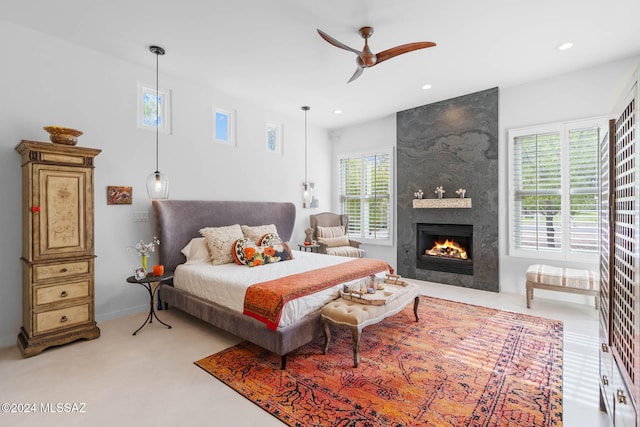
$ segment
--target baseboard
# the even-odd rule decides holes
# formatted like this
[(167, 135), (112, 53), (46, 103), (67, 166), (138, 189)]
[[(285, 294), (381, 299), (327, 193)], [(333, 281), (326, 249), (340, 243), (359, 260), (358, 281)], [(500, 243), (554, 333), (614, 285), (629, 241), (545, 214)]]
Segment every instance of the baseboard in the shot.
[(135, 314), (142, 312), (149, 312), (149, 307), (148, 303), (121, 310), (113, 311), (108, 313), (96, 314), (95, 318), (97, 323), (103, 322)]

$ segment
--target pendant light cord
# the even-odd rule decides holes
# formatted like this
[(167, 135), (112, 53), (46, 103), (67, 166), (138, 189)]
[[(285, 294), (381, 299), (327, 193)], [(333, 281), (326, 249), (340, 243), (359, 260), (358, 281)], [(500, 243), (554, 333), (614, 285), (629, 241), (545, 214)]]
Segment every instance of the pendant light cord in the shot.
[(156, 124), (155, 122), (156, 130), (156, 174), (159, 173), (159, 119), (160, 115), (159, 108), (159, 97), (160, 99), (159, 90), (159, 56), (165, 54), (165, 50), (161, 47), (157, 46), (150, 46), (150, 51), (156, 55)]
[(304, 129), (305, 127), (304, 139), (304, 186), (308, 185), (307, 178), (307, 113), (310, 109), (310, 107), (308, 106), (304, 106), (300, 108), (304, 111)]
[(156, 51), (156, 67), (156, 173), (159, 173), (159, 61), (159, 52)]
[(304, 121), (305, 127), (305, 176), (304, 181), (305, 179), (305, 184), (307, 184), (307, 111), (305, 108), (305, 123)]

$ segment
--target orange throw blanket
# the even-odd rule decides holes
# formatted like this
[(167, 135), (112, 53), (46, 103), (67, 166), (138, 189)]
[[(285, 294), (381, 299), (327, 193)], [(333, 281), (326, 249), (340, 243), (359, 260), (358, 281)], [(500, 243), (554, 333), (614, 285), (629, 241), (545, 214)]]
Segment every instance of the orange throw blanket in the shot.
[(244, 303), (244, 313), (265, 323), (269, 329), (276, 330), (280, 320), (283, 308), (286, 302), (332, 287), (339, 284), (385, 271), (392, 271), (391, 267), (384, 261), (372, 259), (358, 259), (337, 265), (321, 268), (276, 279), (252, 285), (247, 290)]

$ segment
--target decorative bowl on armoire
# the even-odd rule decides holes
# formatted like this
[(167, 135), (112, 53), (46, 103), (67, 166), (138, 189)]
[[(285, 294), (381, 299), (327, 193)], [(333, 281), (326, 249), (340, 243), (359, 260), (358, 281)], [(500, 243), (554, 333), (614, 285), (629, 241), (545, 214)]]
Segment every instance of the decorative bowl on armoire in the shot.
[(52, 143), (68, 145), (76, 145), (78, 141), (77, 138), (83, 134), (83, 132), (75, 129), (58, 126), (46, 126), (42, 128), (50, 134), (50, 139)]

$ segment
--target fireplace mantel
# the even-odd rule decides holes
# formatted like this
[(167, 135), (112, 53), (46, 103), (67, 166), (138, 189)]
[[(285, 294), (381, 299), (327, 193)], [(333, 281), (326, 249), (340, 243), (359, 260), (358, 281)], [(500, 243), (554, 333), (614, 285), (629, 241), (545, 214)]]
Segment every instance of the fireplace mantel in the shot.
[(441, 199), (413, 199), (413, 208), (472, 208), (472, 198), (443, 198)]

